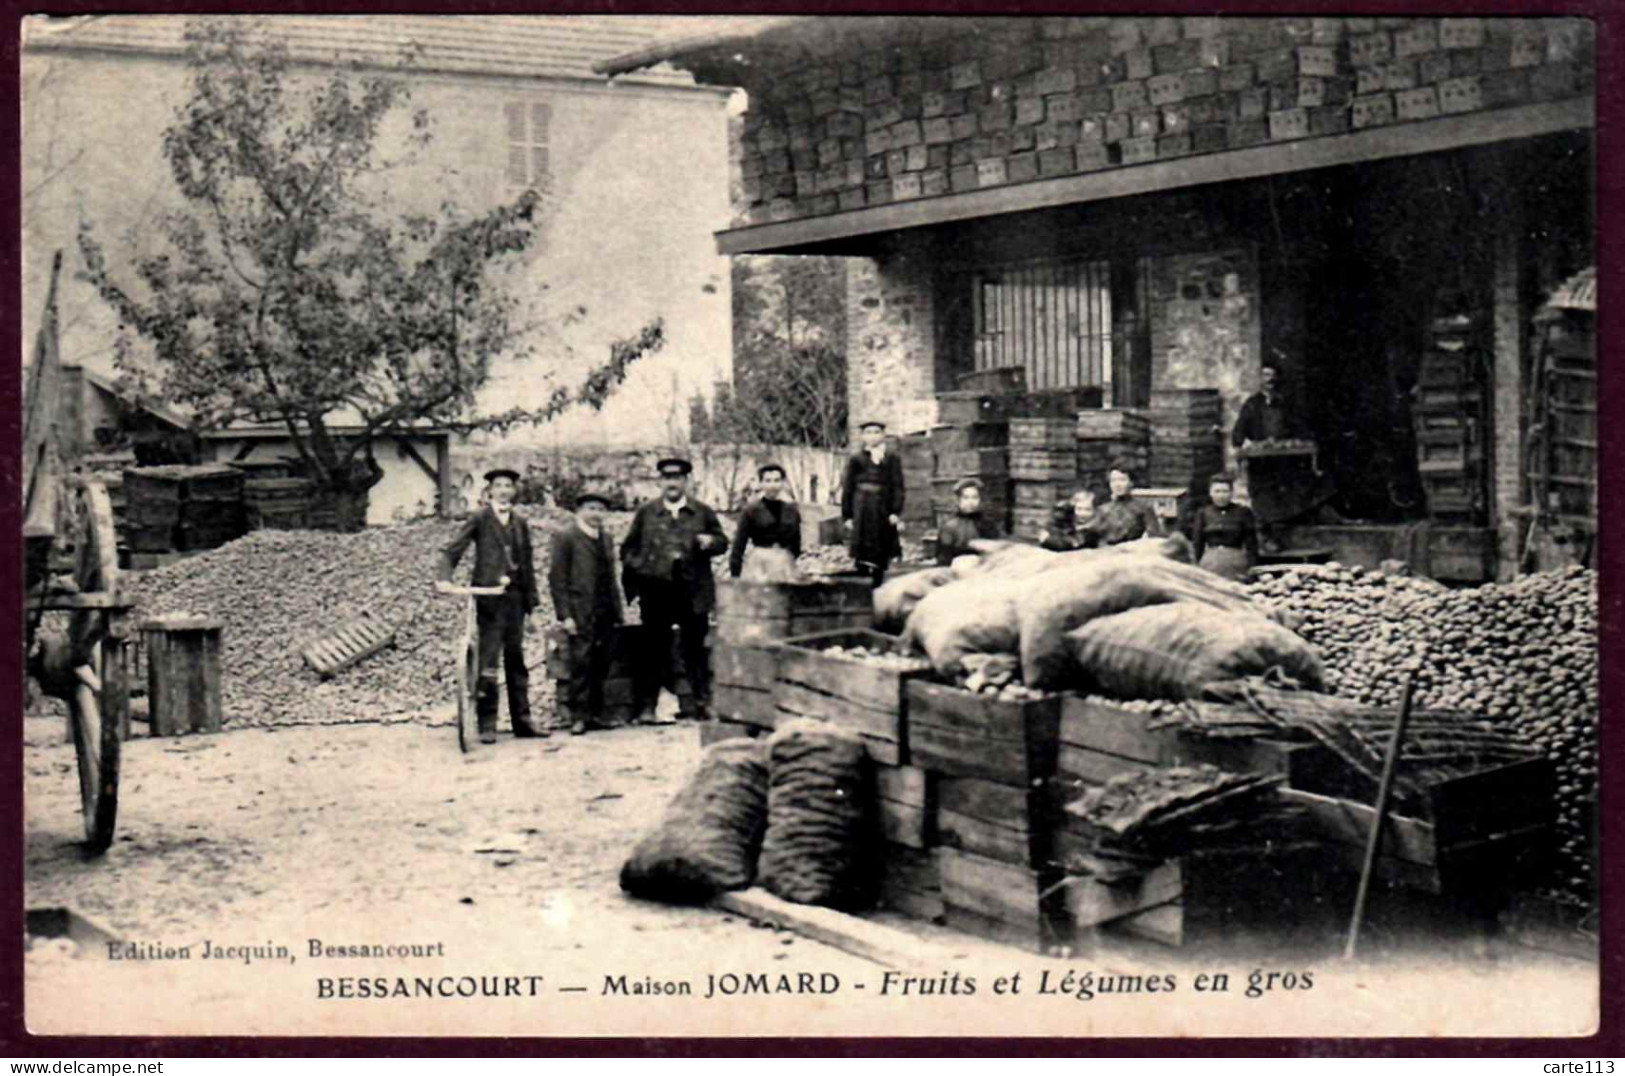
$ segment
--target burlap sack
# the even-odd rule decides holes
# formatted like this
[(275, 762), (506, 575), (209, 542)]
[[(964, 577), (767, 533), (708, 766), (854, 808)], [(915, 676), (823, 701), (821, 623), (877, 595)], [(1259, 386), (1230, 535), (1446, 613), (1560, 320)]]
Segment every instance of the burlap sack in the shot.
[(867, 754), (859, 737), (818, 721), (804, 719), (783, 723), (768, 741), (770, 773), (767, 826), (759, 864), (760, 884), (782, 898), (794, 902), (855, 909), (872, 901), (874, 895), (876, 822)]

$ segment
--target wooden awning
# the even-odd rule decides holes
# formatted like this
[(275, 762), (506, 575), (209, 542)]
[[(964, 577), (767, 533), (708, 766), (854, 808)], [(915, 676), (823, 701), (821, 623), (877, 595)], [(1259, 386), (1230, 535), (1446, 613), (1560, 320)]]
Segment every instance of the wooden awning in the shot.
[(868, 254), (881, 234), (972, 219), (1342, 165), (1438, 152), (1595, 126), (1595, 102), (1586, 98), (1527, 105), (1366, 129), (1345, 134), (1271, 144), (901, 202), (815, 217), (729, 229), (715, 233), (721, 254), (786, 253)]

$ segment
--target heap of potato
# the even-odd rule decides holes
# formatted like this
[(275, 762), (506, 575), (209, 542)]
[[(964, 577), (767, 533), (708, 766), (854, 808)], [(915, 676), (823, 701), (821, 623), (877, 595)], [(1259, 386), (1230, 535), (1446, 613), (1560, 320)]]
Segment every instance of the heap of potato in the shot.
[(1397, 707), (1407, 671), (1417, 670), (1416, 705), (1423, 708), (1463, 712), (1506, 722), (1554, 761), (1558, 779), (1556, 865), (1561, 886), (1583, 893), (1593, 881), (1592, 840), (1596, 795), (1599, 701), (1596, 573), (1576, 567), (1531, 575), (1510, 583), (1452, 590), (1432, 581), (1333, 565), (1289, 571), (1252, 585), (1253, 597), (1262, 604), (1291, 611), (1300, 618), (1299, 633), (1321, 651), (1330, 692), (1377, 706)]
[(930, 663), (922, 657), (874, 647), (856, 645), (852, 646), (831, 646), (823, 649), (824, 654), (863, 662), (886, 670), (898, 672), (918, 672), (930, 669)]

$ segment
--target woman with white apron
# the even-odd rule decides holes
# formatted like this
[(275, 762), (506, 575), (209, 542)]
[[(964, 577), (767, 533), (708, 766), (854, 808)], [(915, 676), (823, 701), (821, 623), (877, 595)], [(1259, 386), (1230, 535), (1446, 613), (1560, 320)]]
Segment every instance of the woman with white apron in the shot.
[(742, 514), (731, 552), (730, 571), (733, 578), (748, 582), (790, 582), (798, 578), (795, 562), (801, 551), (801, 523), (797, 506), (783, 499), (785, 472), (780, 465), (768, 463), (759, 468), (757, 481), (762, 495), (750, 504)]
[(1235, 581), (1246, 581), (1251, 567), (1258, 561), (1258, 530), (1256, 518), (1250, 508), (1232, 503), (1234, 476), (1222, 471), (1211, 478), (1209, 484), (1210, 503), (1199, 510), (1194, 517), (1192, 538), (1194, 554), (1200, 567)]

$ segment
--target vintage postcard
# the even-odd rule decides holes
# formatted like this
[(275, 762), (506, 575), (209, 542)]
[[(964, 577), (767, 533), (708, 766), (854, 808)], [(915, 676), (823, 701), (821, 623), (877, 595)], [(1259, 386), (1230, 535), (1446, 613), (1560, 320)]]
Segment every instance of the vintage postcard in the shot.
[(21, 40), (24, 622), (24, 1010), (32, 1034), (80, 1036), (1589, 1037), (1600, 1027), (1596, 25), (1582, 17), (123, 15), (25, 18)]

